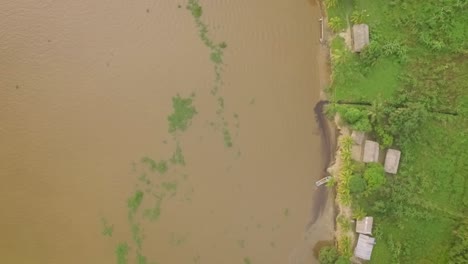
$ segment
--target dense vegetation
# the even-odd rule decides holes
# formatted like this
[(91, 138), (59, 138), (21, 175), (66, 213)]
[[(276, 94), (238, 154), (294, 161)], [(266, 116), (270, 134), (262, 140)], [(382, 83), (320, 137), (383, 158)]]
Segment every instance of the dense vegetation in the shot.
[(330, 28), (337, 33), (356, 23), (365, 23), (369, 25), (371, 42), (367, 48), (359, 54), (350, 52), (342, 38), (337, 36), (330, 42), (332, 66), (332, 84), (328, 91), (333, 102), (364, 103), (358, 106), (351, 104), (335, 104), (329, 109), (330, 113), (340, 113), (344, 121), (353, 129), (367, 132), (384, 147), (393, 147), (402, 150), (400, 168), (397, 175), (387, 175), (375, 164), (365, 165), (353, 162), (346, 182), (355, 216), (374, 215), (374, 235), (377, 241), (370, 263), (468, 263), (468, 234), (467, 230), (468, 208), (468, 120), (468, 0), (416, 0), (412, 1), (398, 0), (326, 0)]

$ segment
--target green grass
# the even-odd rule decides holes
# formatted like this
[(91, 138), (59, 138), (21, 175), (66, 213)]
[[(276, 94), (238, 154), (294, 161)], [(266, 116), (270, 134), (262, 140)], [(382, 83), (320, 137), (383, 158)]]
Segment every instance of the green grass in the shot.
[(391, 59), (386, 59), (377, 62), (373, 69), (365, 76), (358, 72), (351, 82), (344, 82), (342, 86), (336, 91), (336, 100), (357, 101), (371, 101), (376, 98), (389, 98), (394, 95), (399, 83), (398, 77), (402, 69), (401, 65)]

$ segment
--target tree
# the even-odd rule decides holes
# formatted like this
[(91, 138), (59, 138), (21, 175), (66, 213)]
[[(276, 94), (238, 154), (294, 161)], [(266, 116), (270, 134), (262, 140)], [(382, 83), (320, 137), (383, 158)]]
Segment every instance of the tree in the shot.
[(350, 192), (355, 194), (364, 192), (366, 189), (367, 183), (366, 185), (366, 180), (359, 175), (352, 175), (349, 180), (349, 188)]
[(321, 249), (319, 255), (319, 260), (320, 264), (335, 264), (339, 256), (336, 248), (334, 247), (327, 246), (322, 248)]
[(384, 169), (382, 165), (378, 163), (370, 163), (364, 173), (364, 177), (367, 183), (367, 190), (369, 191), (373, 191), (378, 189), (386, 183), (386, 179)]

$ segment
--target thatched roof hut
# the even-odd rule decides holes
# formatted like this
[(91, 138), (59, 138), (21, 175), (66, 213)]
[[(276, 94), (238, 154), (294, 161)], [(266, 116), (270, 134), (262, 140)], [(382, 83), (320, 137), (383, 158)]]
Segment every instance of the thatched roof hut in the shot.
[(378, 162), (379, 152), (379, 145), (378, 143), (374, 141), (366, 140), (365, 142), (363, 158), (363, 162), (367, 163), (372, 162)]
[(352, 29), (353, 37), (353, 51), (356, 52), (361, 52), (364, 47), (366, 47), (369, 43), (369, 28), (367, 24), (356, 24), (358, 25), (353, 25)]
[(372, 233), (373, 221), (373, 217), (364, 217), (363, 219), (359, 220), (357, 220), (356, 225), (356, 232), (358, 233), (371, 235)]
[(398, 170), (401, 153), (399, 150), (392, 149), (388, 149), (385, 160), (385, 163), (384, 168), (387, 173), (396, 174)]
[(364, 260), (370, 260), (371, 258), (372, 251), (375, 244), (375, 238), (366, 235), (360, 234), (358, 240), (357, 246), (356, 246), (354, 254), (355, 256)]

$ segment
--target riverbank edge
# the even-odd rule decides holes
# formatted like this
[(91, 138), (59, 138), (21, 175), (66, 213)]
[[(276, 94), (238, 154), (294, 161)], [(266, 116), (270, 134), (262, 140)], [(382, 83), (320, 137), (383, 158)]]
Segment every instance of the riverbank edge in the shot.
[[(342, 150), (344, 146), (343, 142), (351, 136), (351, 129), (342, 122), (338, 113), (336, 113), (331, 120), (327, 119), (328, 125), (332, 132), (330, 136), (334, 141), (330, 146), (333, 154), (326, 170), (333, 178), (333, 185), (329, 187), (333, 194), (334, 204), (333, 202), (334, 212), (334, 243), (340, 254), (351, 259), (352, 253), (352, 247), (355, 243), (355, 236), (351, 227), (347, 230), (339, 224), (338, 217), (349, 223), (353, 223), (353, 213), (351, 207), (340, 202), (337, 187), (341, 180), (340, 173), (343, 169)], [(331, 57), (332, 51), (329, 44), (333, 38), (337, 35), (330, 30), (328, 26), (328, 18), (327, 9), (325, 5), (325, 0), (317, 0), (320, 7), (321, 17), (323, 25), (323, 42), (320, 46), (320, 51), (319, 68), (326, 71), (326, 75), (323, 75), (323, 70), (320, 75), (321, 83), (321, 100), (327, 101), (330, 99), (326, 89), (333, 83), (333, 74)], [(345, 39), (350, 41), (350, 31), (348, 28)], [(334, 103), (332, 100), (330, 103)]]

